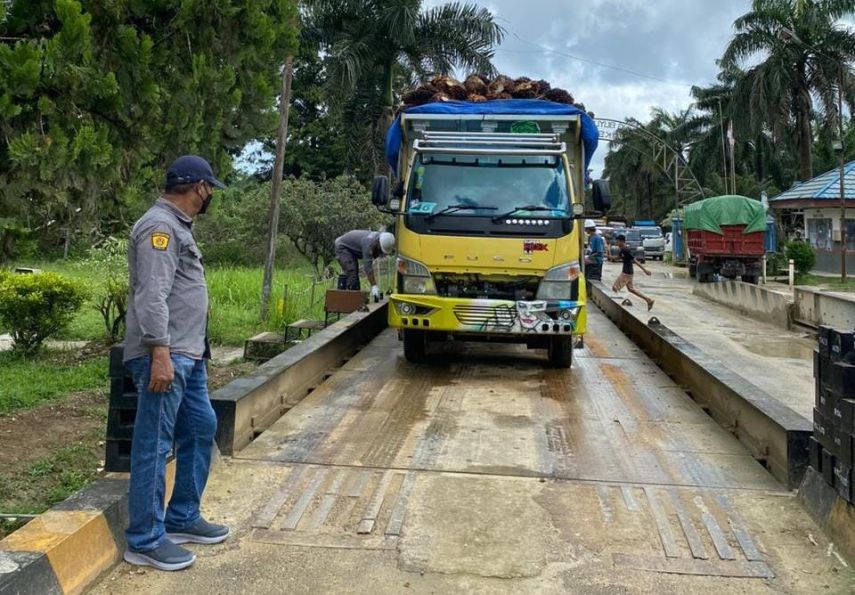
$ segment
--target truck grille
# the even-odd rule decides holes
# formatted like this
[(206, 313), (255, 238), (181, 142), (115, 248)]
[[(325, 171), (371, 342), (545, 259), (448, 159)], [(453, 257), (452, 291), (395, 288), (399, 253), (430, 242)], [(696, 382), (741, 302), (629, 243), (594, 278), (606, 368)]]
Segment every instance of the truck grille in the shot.
[(454, 315), (462, 325), (475, 326), (513, 327), (517, 318), (517, 312), (515, 308), (506, 306), (498, 306), (458, 305), (453, 308)]

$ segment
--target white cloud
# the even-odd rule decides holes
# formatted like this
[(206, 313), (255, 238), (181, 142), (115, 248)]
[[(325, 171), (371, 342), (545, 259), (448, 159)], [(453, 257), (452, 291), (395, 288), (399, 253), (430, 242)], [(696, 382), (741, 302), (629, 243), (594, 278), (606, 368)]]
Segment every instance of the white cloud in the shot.
[[(568, 90), (598, 116), (621, 120), (628, 117), (646, 120), (652, 107), (659, 106), (672, 111), (683, 109), (691, 103), (690, 86), (713, 83), (718, 70), (715, 63), (733, 34), (732, 23), (739, 16), (750, 10), (750, 0), (658, 0), (591, 0), (576, 3), (565, 0), (475, 0), (475, 4), (489, 8), (508, 32), (496, 54), (495, 63), (500, 71), (511, 75), (545, 79)], [(607, 146), (601, 146), (594, 161), (595, 174), (600, 173)], [(426, 0), (425, 7), (443, 4), (443, 0)], [(614, 66), (609, 68), (592, 62)]]

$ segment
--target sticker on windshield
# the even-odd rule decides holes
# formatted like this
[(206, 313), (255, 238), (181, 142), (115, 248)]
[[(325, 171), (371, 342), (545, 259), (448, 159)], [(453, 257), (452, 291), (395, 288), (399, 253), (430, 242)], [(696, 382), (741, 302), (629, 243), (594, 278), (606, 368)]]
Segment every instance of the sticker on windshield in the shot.
[(410, 208), (410, 213), (421, 214), (431, 214), (435, 209), (438, 203), (430, 202), (422, 202)]

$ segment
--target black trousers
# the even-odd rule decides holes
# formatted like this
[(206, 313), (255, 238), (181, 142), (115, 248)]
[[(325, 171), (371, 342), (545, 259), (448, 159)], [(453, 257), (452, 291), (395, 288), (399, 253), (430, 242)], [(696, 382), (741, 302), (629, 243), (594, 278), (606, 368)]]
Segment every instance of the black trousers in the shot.
[(358, 256), (346, 247), (340, 246), (336, 246), (335, 254), (342, 270), (342, 274), (345, 278), (345, 285), (344, 289), (351, 290), (360, 290), (358, 262)]

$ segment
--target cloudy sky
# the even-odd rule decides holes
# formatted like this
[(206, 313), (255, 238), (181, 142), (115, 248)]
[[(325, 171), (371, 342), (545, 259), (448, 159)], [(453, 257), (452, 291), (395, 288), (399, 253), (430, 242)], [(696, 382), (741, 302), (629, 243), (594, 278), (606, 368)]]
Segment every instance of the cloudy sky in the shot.
[[(652, 107), (660, 106), (673, 111), (689, 106), (691, 84), (703, 85), (714, 81), (717, 71), (715, 63), (733, 34), (732, 22), (750, 9), (750, 0), (588, 0), (581, 2), (566, 0), (473, 0), (491, 11), (507, 31), (505, 39), (496, 53), (495, 62), (499, 71), (508, 75), (547, 79), (555, 86), (566, 88), (599, 117), (619, 119), (630, 117), (646, 120)], [(601, 146), (594, 160), (595, 175), (599, 175), (607, 146)], [(425, 7), (445, 3), (440, 0), (426, 0)]]

